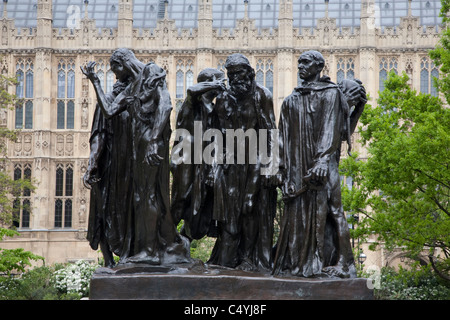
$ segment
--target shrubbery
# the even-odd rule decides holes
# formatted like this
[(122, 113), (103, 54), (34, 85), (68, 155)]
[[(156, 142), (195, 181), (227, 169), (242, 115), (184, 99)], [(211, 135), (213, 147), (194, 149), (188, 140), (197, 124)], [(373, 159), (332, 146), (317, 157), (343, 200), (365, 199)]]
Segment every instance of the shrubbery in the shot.
[(19, 277), (0, 277), (0, 300), (76, 300), (89, 296), (89, 286), (92, 275), (98, 265), (92, 264), (81, 260), (73, 264), (62, 265), (58, 264), (50, 267), (44, 266), (40, 267), (36, 267), (25, 272)]
[(374, 289), (375, 298), (379, 300), (450, 300), (450, 286), (435, 275), (429, 266), (420, 268), (407, 270), (400, 267), (397, 272), (393, 268), (389, 267), (382, 268), (379, 281), (379, 286)]
[(56, 271), (53, 277), (53, 281), (55, 288), (57, 288), (59, 292), (66, 293), (71, 293), (78, 294), (82, 296), (89, 296), (89, 290), (90, 280), (92, 276), (98, 265), (94, 265), (87, 262), (83, 260), (80, 260), (75, 263), (67, 265), (66, 267)]
[[(89, 286), (92, 275), (99, 265), (81, 260), (73, 264), (36, 267), (25, 272), (20, 277), (0, 276), (0, 300), (78, 300), (89, 295)], [(405, 269), (400, 267), (398, 272), (388, 266), (382, 269), (374, 291), (375, 299), (382, 300), (450, 300), (450, 287), (434, 274), (429, 267)], [(361, 276), (373, 279), (373, 274), (363, 273)]]

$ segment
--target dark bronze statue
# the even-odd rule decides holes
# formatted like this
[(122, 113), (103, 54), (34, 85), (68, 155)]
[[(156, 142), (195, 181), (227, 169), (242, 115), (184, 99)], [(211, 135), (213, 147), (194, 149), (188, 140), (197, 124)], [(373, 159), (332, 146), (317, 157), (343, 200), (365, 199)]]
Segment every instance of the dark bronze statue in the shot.
[(122, 58), (125, 53), (125, 49), (118, 49), (110, 58), (111, 69), (115, 74), (117, 79), (112, 92), (105, 94), (100, 85), (100, 81), (94, 71), (95, 62), (88, 63), (87, 67), (82, 69), (94, 85), (98, 101), (95, 111), (92, 125), (90, 143), (91, 149), (88, 168), (83, 178), (84, 185), (91, 190), (91, 195), (88, 230), (87, 237), (93, 250), (97, 250), (99, 243), (105, 262), (105, 266), (114, 267), (113, 253), (122, 257), (123, 244), (125, 237), (127, 214), (126, 216), (129, 181), (129, 160), (122, 155), (130, 152), (127, 131), (128, 112), (124, 111), (116, 117), (108, 118), (103, 116), (99, 103), (111, 104), (117, 97), (130, 83), (131, 79), (128, 75), (120, 71), (123, 63)]
[[(207, 235), (212, 237), (216, 236), (216, 228), (212, 217), (214, 200), (214, 176), (217, 169), (216, 165), (207, 163), (201, 159), (196, 159), (196, 153), (202, 153), (207, 144), (203, 139), (204, 132), (218, 127), (218, 120), (214, 105), (214, 100), (218, 94), (226, 89), (224, 73), (218, 69), (208, 68), (201, 71), (197, 78), (197, 84), (187, 89), (187, 96), (177, 115), (176, 126), (178, 135), (176, 139), (187, 140), (180, 143), (188, 143), (189, 147), (184, 151), (190, 153), (178, 156), (177, 142), (173, 149), (171, 168), (173, 175), (171, 210), (177, 224), (184, 219), (183, 233), (192, 239), (200, 239)], [(200, 149), (194, 143), (194, 139), (198, 140)]]
[[(338, 170), (342, 141), (348, 141), (350, 151), (350, 136), (355, 127), (366, 101), (364, 89), (359, 81), (347, 81), (341, 84), (341, 89), (327, 77), (319, 77), (324, 65), (324, 57), (318, 51), (307, 51), (301, 55), (298, 61), (298, 68), (303, 84), (295, 89), (283, 102), (279, 119), (282, 190), (285, 206), (280, 228), (281, 229), (275, 258), (273, 274), (278, 275), (286, 274), (304, 277), (317, 277), (326, 276), (346, 278), (356, 277), (356, 269), (350, 241), (348, 226), (341, 202), (340, 178)], [(355, 106), (352, 112), (349, 106)]]
[(237, 130), (256, 132), (256, 140), (260, 140), (260, 129), (270, 130), (276, 129), (271, 92), (256, 83), (254, 70), (245, 56), (241, 54), (233, 54), (228, 57), (225, 65), (229, 82), (229, 89), (223, 92), (217, 97), (215, 108), (218, 120), (218, 127), (226, 141), (227, 146), (231, 145), (234, 150), (226, 148), (223, 164), (218, 165), (214, 183), (214, 202), (213, 219), (218, 223), (218, 237), (208, 263), (210, 264), (246, 270), (270, 270), (272, 261), (272, 254), (273, 221), (276, 210), (276, 186), (271, 185), (271, 178), (261, 174), (261, 164), (259, 156), (254, 164), (249, 159), (250, 154), (254, 151), (256, 141), (240, 142), (245, 145), (244, 161), (239, 161), (239, 143), (234, 143), (234, 137), (228, 134)]
[[(97, 118), (104, 122), (109, 129), (105, 131), (105, 147), (99, 148), (91, 142), (91, 152), (92, 168), (96, 167), (98, 172), (104, 171), (109, 174), (91, 179), (96, 170), (89, 169), (85, 179), (88, 185), (103, 182), (94, 188), (100, 191), (98, 196), (91, 200), (98, 209), (90, 212), (90, 221), (88, 238), (93, 246), (104, 238), (104, 244), (112, 252), (120, 256), (120, 263), (141, 263), (156, 265), (190, 262), (189, 245), (187, 239), (178, 234), (170, 211), (169, 186), (169, 140), (171, 132), (169, 118), (172, 107), (165, 81), (165, 71), (153, 63), (145, 65), (136, 58), (130, 49), (117, 49), (111, 57), (110, 65), (118, 80), (121, 90), (109, 95), (104, 94), (94, 70), (94, 63), (90, 63), (82, 71), (91, 80), (97, 96), (98, 106), (96, 113)], [(107, 161), (94, 161), (102, 151), (107, 153), (103, 156)], [(115, 211), (108, 211), (112, 206)]]
[[(327, 77), (319, 77), (325, 62), (319, 51), (306, 51), (298, 60), (299, 75), (304, 82), (283, 102), (277, 131), (271, 92), (255, 82), (255, 72), (245, 55), (235, 54), (228, 56), (225, 66), (229, 82), (227, 89), (223, 72), (209, 67), (198, 74), (198, 83), (187, 89), (187, 97), (178, 113), (176, 125), (179, 144), (174, 145), (170, 169), (169, 164), (169, 140), (171, 133), (169, 118), (172, 108), (165, 80), (166, 72), (154, 63), (144, 64), (137, 59), (131, 50), (122, 48), (115, 51), (109, 61), (117, 80), (111, 93), (104, 93), (94, 69), (95, 63), (90, 61), (82, 71), (93, 84), (97, 99), (90, 140), (91, 150), (88, 168), (82, 182), (91, 190), (88, 239), (94, 251), (100, 246), (108, 267), (114, 267), (113, 254), (120, 257), (119, 264), (136, 263), (151, 265), (168, 265), (191, 262), (188, 239), (200, 239), (205, 236), (218, 237), (208, 264), (250, 271), (271, 272), (275, 275), (291, 275), (305, 277), (332, 277), (351, 278), (357, 276), (347, 222), (341, 204), (340, 178), (338, 170), (342, 141), (347, 141), (349, 153), (351, 149), (350, 138), (367, 101), (364, 88), (359, 80), (345, 80), (337, 85)], [(285, 205), (275, 257), (273, 251), (274, 218), (277, 200), (277, 186), (281, 189)], [(263, 147), (271, 153), (273, 170), (267, 173)], [(172, 199), (169, 199), (169, 169), (173, 174)], [(206, 137), (210, 137), (216, 148), (208, 149)], [(175, 228), (184, 219), (182, 235)], [(270, 136), (269, 130), (277, 132), (276, 137)]]

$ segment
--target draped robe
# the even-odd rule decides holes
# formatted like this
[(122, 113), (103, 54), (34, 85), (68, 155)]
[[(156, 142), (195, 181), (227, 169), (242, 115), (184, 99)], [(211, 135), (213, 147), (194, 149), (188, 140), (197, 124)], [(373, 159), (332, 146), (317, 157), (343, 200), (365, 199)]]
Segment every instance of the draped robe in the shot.
[[(213, 218), (219, 222), (219, 235), (208, 263), (234, 268), (243, 262), (247, 262), (253, 269), (270, 270), (272, 262), (272, 252), (273, 222), (276, 210), (276, 202), (277, 192), (275, 187), (265, 187), (264, 182), (265, 177), (260, 174), (261, 164), (259, 160), (254, 164), (250, 164), (247, 157), (245, 164), (237, 164), (236, 158), (234, 164), (219, 165), (216, 175), (214, 190), (214, 205)], [(245, 131), (249, 129), (255, 129), (259, 138), (259, 129), (276, 129), (271, 92), (254, 82), (253, 90), (248, 96), (238, 101), (229, 92), (225, 92), (217, 98), (216, 107), (219, 120), (219, 127), (225, 138), (227, 129), (241, 129)], [(242, 210), (247, 194), (253, 194), (254, 208), (249, 214), (242, 214)], [(248, 156), (248, 147), (245, 152)]]
[[(188, 130), (191, 136), (182, 139), (189, 139), (191, 150), (190, 158), (191, 163), (171, 163), (171, 169), (173, 176), (171, 209), (176, 223), (184, 219), (184, 230), (187, 235), (193, 239), (200, 239), (206, 235), (211, 236), (216, 236), (212, 216), (214, 195), (212, 187), (205, 184), (205, 180), (213, 172), (214, 168), (203, 161), (200, 163), (194, 163), (195, 154), (194, 138), (202, 141), (202, 152), (208, 143), (202, 139), (205, 131), (212, 128), (217, 128), (218, 124), (217, 116), (214, 110), (214, 103), (208, 106), (203, 102), (200, 94), (184, 101), (178, 113), (177, 117), (176, 128)], [(195, 122), (202, 125), (202, 137), (195, 137), (193, 136), (195, 131), (194, 126)]]
[[(340, 179), (338, 169), (341, 141), (348, 139), (348, 105), (337, 86), (326, 78), (297, 88), (285, 99), (281, 107), (279, 123), (281, 170), (283, 178), (282, 195), (294, 195), (286, 201), (283, 215), (281, 220), (280, 233), (274, 265), (274, 274), (282, 274), (288, 272), (293, 275), (307, 277), (322, 276), (324, 267), (336, 265), (342, 256), (347, 263), (353, 264), (348, 227), (341, 203)], [(304, 180), (316, 163), (328, 164), (327, 181), (322, 183)]]
[[(128, 112), (126, 111), (115, 117), (108, 119), (104, 117), (98, 104), (95, 110), (91, 132), (90, 143), (93, 144), (93, 140), (97, 138), (98, 149), (90, 151), (100, 153), (98, 162), (98, 166), (95, 175), (99, 181), (92, 185), (87, 238), (93, 250), (97, 250), (101, 238), (104, 237), (111, 252), (119, 256), (122, 256), (123, 244), (126, 230), (129, 179), (129, 160), (121, 155), (129, 153), (128, 134)], [(111, 104), (115, 100), (120, 92), (125, 89), (125, 85), (121, 83), (116, 83), (112, 92), (106, 95), (106, 102)]]
[[(130, 163), (128, 173), (130, 180), (128, 188), (126, 234), (123, 244), (121, 262), (139, 262), (151, 264), (165, 264), (190, 262), (189, 244), (187, 240), (178, 234), (170, 209), (169, 186), (169, 141), (171, 133), (169, 118), (172, 107), (165, 81), (165, 71), (155, 64), (149, 63), (142, 70), (138, 76), (115, 100), (111, 109), (116, 111), (115, 118), (123, 112), (129, 113), (127, 128), (128, 142), (130, 153), (120, 155)], [(163, 158), (158, 165), (151, 165), (144, 160), (152, 143), (157, 143), (157, 153)], [(127, 97), (135, 97), (134, 101), (130, 103), (125, 102)], [(122, 106), (126, 105), (126, 112)]]

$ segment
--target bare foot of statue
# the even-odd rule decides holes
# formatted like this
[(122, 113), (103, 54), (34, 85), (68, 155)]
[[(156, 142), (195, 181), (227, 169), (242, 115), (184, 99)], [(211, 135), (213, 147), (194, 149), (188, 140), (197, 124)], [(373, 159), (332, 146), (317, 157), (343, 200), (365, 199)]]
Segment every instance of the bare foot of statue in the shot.
[(157, 255), (150, 255), (147, 251), (143, 251), (139, 253), (126, 259), (127, 264), (128, 263), (143, 263), (153, 265), (159, 265), (161, 264), (161, 260), (159, 256)]
[(354, 265), (353, 263), (350, 267), (346, 266), (338, 265), (326, 267), (321, 270), (326, 274), (331, 277), (348, 278), (355, 278), (356, 276), (356, 269)]
[(239, 264), (236, 268), (243, 271), (256, 271), (257, 269), (251, 262), (246, 259), (244, 259), (241, 264)]

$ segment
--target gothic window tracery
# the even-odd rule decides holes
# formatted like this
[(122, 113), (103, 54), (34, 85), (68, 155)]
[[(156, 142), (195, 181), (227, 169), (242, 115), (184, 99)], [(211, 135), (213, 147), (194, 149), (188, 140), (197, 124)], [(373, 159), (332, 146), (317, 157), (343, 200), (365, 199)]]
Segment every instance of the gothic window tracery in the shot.
[(255, 70), (256, 74), (256, 82), (261, 85), (265, 87), (273, 94), (274, 80), (274, 67), (273, 60), (270, 58), (259, 58), (257, 61)]
[(434, 78), (439, 78), (439, 70), (431, 60), (426, 57), (421, 58), (420, 73), (420, 92), (430, 94), (434, 96), (438, 95), (437, 89), (434, 83)]
[[(13, 226), (17, 228), (30, 228), (31, 196), (31, 190), (26, 187), (19, 193), (15, 194), (16, 198), (13, 202)], [(14, 181), (21, 180), (31, 181), (32, 173), (31, 164), (26, 163), (24, 164), (15, 164), (14, 171), (13, 175)]]
[(57, 83), (57, 129), (74, 129), (75, 97), (75, 63), (73, 59), (61, 59), (58, 64)]
[(339, 58), (337, 62), (337, 81), (338, 83), (343, 80), (345, 79), (349, 79), (351, 80), (355, 78), (355, 65), (354, 58)]
[(55, 201), (54, 228), (72, 228), (72, 214), (73, 192), (73, 168), (72, 164), (58, 164), (56, 168), (55, 195)]
[(194, 84), (194, 64), (192, 59), (188, 58), (189, 59), (178, 59), (176, 66), (176, 105), (177, 111), (182, 103), (185, 97), (186, 91), (188, 88)]
[(393, 57), (392, 58), (386, 57), (382, 57), (379, 64), (379, 91), (383, 91), (385, 87), (384, 83), (387, 79), (388, 75), (391, 72), (395, 72), (393, 73), (398, 74), (398, 63), (397, 58)]
[(33, 108), (34, 86), (34, 64), (31, 58), (26, 59), (22, 59), (22, 58), (17, 61), (16, 66), (16, 77), (17, 81), (16, 90), (15, 95), (19, 99), (15, 107), (15, 129), (33, 129)]
[(111, 69), (110, 68), (109, 62), (106, 62), (102, 59), (100, 59), (96, 65), (96, 72), (100, 80), (101, 86), (105, 93), (109, 93), (112, 92), (114, 83), (115, 83), (115, 75)]

